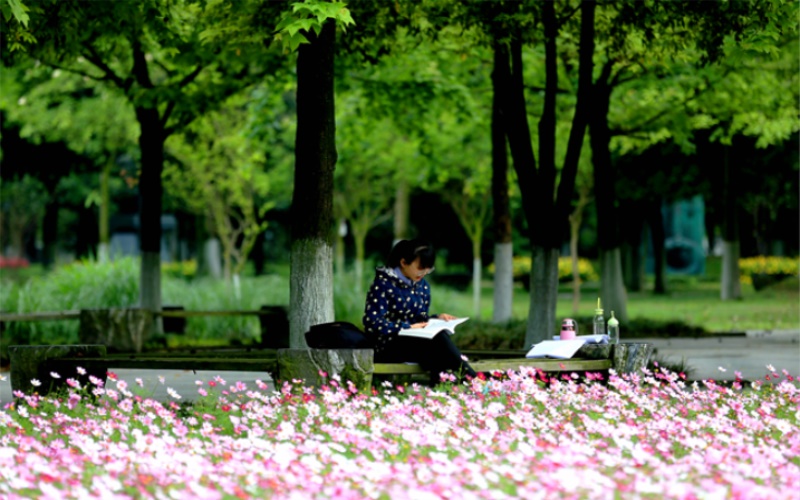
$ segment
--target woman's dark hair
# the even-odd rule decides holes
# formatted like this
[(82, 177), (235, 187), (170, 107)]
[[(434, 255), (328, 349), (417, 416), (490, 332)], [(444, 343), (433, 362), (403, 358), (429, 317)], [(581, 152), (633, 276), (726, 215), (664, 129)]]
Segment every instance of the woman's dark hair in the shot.
[(409, 265), (418, 258), (420, 259), (420, 268), (430, 268), (434, 265), (436, 254), (432, 245), (427, 241), (419, 239), (413, 239), (411, 240), (402, 240), (395, 244), (391, 251), (387, 260), (387, 266), (392, 268), (399, 267), (402, 259)]

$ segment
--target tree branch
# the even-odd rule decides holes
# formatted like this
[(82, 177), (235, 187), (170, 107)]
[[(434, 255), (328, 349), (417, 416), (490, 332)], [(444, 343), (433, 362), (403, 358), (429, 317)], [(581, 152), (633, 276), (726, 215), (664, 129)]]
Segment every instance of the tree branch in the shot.
[(111, 79), (106, 76), (98, 76), (79, 70), (54, 63), (45, 61), (42, 63), (56, 69), (65, 71), (81, 76), (89, 78), (96, 81), (110, 81)]
[(83, 57), (93, 64), (105, 74), (105, 79), (113, 82), (122, 90), (126, 91), (129, 85), (104, 62), (93, 46), (89, 43), (85, 43), (84, 47), (88, 50), (88, 54), (83, 54)]
[(153, 88), (153, 84), (150, 78), (145, 54), (138, 39), (132, 40), (133, 62), (132, 73), (138, 84), (145, 88), (149, 89)]

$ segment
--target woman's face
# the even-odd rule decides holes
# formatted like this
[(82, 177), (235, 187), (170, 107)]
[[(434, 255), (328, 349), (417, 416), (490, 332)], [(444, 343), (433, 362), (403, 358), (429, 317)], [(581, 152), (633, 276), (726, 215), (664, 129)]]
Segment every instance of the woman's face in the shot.
[(415, 282), (419, 281), (434, 270), (434, 267), (426, 268), (420, 267), (420, 258), (418, 257), (409, 264), (403, 259), (401, 259), (400, 268), (405, 276)]

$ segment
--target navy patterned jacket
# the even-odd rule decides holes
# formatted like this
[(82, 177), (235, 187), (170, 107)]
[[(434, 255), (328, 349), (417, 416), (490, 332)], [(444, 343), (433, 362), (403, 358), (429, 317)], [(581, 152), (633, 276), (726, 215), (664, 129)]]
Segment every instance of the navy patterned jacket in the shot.
[(387, 349), (389, 345), (397, 336), (399, 330), (410, 327), (413, 323), (424, 322), (429, 319), (430, 293), (429, 284), (423, 279), (416, 283), (408, 284), (398, 275), (395, 269), (381, 267), (376, 269), (376, 276), (367, 294), (365, 310), (363, 321), (366, 333), (374, 339), (376, 353)]

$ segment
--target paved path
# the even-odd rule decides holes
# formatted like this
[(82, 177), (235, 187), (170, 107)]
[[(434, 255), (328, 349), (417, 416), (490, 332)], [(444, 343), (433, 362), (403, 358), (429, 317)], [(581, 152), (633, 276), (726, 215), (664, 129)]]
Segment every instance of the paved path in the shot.
[(744, 380), (762, 379), (768, 372), (766, 366), (770, 365), (779, 371), (786, 368), (794, 377), (800, 376), (800, 330), (782, 330), (784, 331), (761, 332), (753, 331), (741, 336), (727, 336), (696, 338), (664, 338), (642, 339), (655, 345), (657, 357), (679, 362), (684, 357), (689, 367), (695, 370), (689, 374), (692, 380), (712, 379), (717, 380), (734, 380), (736, 371), (740, 372)]
[[(736, 371), (741, 372), (743, 380), (762, 379), (767, 373), (767, 364), (778, 370), (787, 369), (793, 376), (800, 376), (800, 330), (766, 332), (749, 332), (741, 336), (724, 336), (700, 338), (657, 338), (636, 340), (651, 342), (655, 345), (657, 357), (679, 362), (684, 356), (687, 364), (695, 370), (689, 375), (692, 380), (712, 379), (719, 380), (734, 380)], [(205, 384), (219, 375), (228, 383), (243, 382), (253, 389), (259, 379), (269, 384), (270, 391), (273, 387), (269, 374), (265, 372), (220, 372), (181, 370), (146, 370), (118, 369), (113, 371), (132, 387), (136, 386), (136, 379), (141, 378), (144, 384), (144, 392), (160, 400), (169, 399), (167, 388), (172, 388), (180, 395), (182, 401), (190, 401), (197, 397), (197, 379)], [(0, 402), (8, 402), (12, 398), (8, 372), (0, 374), (7, 379), (0, 382)], [(163, 384), (158, 376), (165, 378)]]

